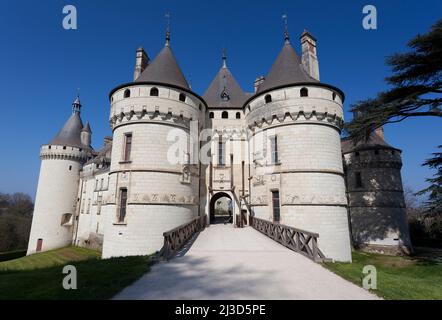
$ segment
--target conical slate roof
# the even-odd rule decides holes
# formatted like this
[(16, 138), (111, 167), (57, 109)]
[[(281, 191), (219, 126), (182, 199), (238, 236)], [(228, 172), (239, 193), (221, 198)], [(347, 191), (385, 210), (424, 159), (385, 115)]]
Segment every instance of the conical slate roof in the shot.
[(381, 137), (375, 132), (371, 132), (367, 140), (368, 141), (360, 141), (355, 144), (353, 140), (348, 138), (341, 139), (341, 148), (343, 154), (359, 151), (375, 149), (385, 149), (400, 150), (393, 147), (389, 144)]
[(49, 143), (51, 145), (57, 145), (75, 147), (82, 148), (86, 148), (89, 146), (84, 146), (81, 141), (81, 132), (83, 128), (83, 124), (81, 119), (79, 113), (74, 112), (58, 133)]
[(190, 89), (190, 88), (179, 66), (169, 45), (167, 43), (166, 45), (135, 81), (136, 82), (154, 82), (158, 83), (174, 85), (186, 89)]
[(257, 93), (262, 92), (272, 88), (295, 83), (318, 83), (319, 81), (313, 78), (305, 71), (301, 60), (287, 38), (283, 47), (273, 65), (264, 82), (259, 87)]
[(238, 108), (242, 107), (243, 103), (246, 101), (247, 97), (235, 79), (230, 71), (224, 63), (224, 64), (215, 77), (209, 87), (206, 91), (203, 97), (207, 103), (209, 108)]

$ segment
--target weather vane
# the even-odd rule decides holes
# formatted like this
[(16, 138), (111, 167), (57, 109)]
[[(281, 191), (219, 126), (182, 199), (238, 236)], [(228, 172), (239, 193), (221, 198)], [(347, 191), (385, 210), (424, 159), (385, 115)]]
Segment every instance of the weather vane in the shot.
[(288, 15), (283, 13), (282, 18), (284, 21), (284, 27), (285, 31), (284, 32), (285, 40), (287, 41), (289, 40), (288, 23)]
[(166, 22), (167, 22), (166, 29), (166, 44), (168, 47), (170, 40), (170, 24), (171, 16), (170, 12), (166, 12), (165, 14)]

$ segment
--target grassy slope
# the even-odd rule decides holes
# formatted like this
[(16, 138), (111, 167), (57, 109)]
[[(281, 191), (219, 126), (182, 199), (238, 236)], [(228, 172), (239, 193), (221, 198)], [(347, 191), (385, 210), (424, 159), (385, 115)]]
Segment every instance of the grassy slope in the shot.
[[(0, 299), (108, 299), (140, 277), (149, 270), (150, 262), (148, 257), (129, 257), (100, 260), (98, 251), (75, 247), (68, 247), (0, 263)], [(69, 263), (77, 268), (78, 290), (65, 290), (62, 286), (62, 280), (66, 275), (62, 273), (62, 268)]]
[(374, 265), (377, 270), (377, 290), (372, 291), (385, 299), (442, 299), (442, 265), (434, 262), (402, 257), (397, 257), (380, 255), (361, 252), (353, 252), (353, 263), (326, 263), (325, 266), (332, 271), (344, 278), (358, 285), (361, 285), (363, 276), (362, 271), (363, 267), (367, 265)]

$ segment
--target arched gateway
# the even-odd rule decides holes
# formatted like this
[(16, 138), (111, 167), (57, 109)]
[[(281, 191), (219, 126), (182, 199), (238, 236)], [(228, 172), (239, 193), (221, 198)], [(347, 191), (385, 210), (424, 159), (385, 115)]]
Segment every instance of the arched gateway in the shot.
[(218, 223), (233, 223), (234, 215), (234, 202), (232, 201), (232, 197), (229, 193), (223, 192), (218, 192), (211, 196), (209, 207), (210, 222), (211, 224)]

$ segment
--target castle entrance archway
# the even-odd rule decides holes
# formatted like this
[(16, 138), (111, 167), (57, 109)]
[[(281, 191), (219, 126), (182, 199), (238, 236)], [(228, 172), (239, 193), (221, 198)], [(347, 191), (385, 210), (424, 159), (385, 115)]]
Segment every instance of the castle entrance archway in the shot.
[(225, 223), (233, 223), (233, 204), (232, 199), (230, 195), (224, 192), (218, 192), (211, 197), (209, 210), (210, 216), (210, 224)]

